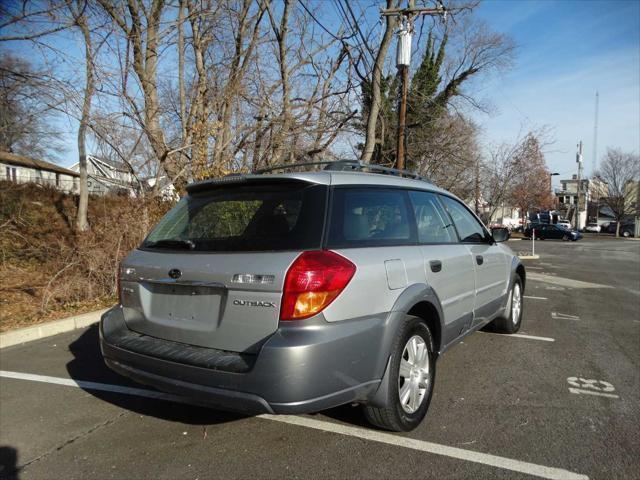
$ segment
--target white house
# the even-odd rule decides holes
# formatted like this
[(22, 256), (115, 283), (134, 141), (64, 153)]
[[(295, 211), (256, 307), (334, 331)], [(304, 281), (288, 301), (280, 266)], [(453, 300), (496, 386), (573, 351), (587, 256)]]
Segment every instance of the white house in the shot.
[(174, 186), (168, 179), (166, 175), (162, 175), (160, 176), (147, 178), (145, 181), (146, 187), (149, 191), (154, 192), (163, 200), (170, 201), (176, 201), (180, 198)]
[(52, 163), (15, 154), (8, 152), (0, 151), (0, 181), (11, 181), (17, 183), (26, 183), (30, 182), (50, 186), (67, 193), (78, 193), (79, 174), (73, 171)]
[[(89, 194), (94, 195), (104, 195), (108, 193), (125, 193), (130, 196), (135, 196), (139, 188), (138, 182), (128, 166), (123, 163), (119, 163), (97, 158), (91, 155), (87, 155), (87, 168), (88, 178), (87, 182)], [(69, 168), (75, 172), (79, 172), (79, 164), (75, 163)]]

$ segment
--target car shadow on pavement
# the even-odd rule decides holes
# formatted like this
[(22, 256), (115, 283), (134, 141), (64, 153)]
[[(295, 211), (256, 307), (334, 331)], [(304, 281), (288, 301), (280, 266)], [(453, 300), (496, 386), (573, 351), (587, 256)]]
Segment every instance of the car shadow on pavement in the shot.
[[(221, 411), (193, 405), (183, 404), (131, 395), (86, 388), (82, 388), (88, 393), (101, 400), (133, 412), (166, 420), (195, 425), (210, 425), (235, 421), (247, 417), (240, 414)], [(68, 346), (74, 358), (65, 366), (71, 378), (77, 381), (86, 381), (125, 386), (142, 389), (155, 390), (151, 387), (136, 383), (110, 370), (104, 363), (99, 344), (99, 337), (97, 325), (93, 325)]]
[(17, 451), (15, 448), (8, 446), (0, 446), (0, 480), (18, 480), (19, 476), (17, 466), (17, 462), (18, 458)]
[[(171, 421), (195, 425), (210, 425), (231, 422), (249, 417), (245, 415), (197, 406), (106, 391), (84, 388), (84, 390), (96, 398), (132, 412)], [(69, 350), (73, 355), (73, 359), (65, 365), (71, 378), (78, 381), (86, 381), (154, 390), (152, 387), (139, 384), (110, 370), (105, 364), (99, 346), (99, 335), (97, 325), (93, 325), (85, 331), (73, 342), (69, 346)], [(317, 418), (328, 417), (342, 423), (355, 426), (367, 426), (368, 424), (360, 408), (349, 405), (345, 405), (323, 411), (312, 415)]]

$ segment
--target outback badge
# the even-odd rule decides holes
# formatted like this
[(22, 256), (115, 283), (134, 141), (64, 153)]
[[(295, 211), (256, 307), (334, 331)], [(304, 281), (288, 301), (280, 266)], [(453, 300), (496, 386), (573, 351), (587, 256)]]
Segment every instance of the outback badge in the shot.
[(276, 304), (275, 302), (267, 301), (257, 301), (239, 300), (237, 299), (233, 301), (234, 306), (235, 305), (239, 306), (260, 307), (276, 308)]

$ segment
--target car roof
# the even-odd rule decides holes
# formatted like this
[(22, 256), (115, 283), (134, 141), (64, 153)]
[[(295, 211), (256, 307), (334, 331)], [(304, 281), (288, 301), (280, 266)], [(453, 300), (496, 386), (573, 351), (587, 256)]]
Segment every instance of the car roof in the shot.
[(189, 184), (186, 189), (190, 192), (201, 191), (217, 186), (230, 184), (263, 183), (297, 181), (330, 186), (352, 185), (398, 187), (444, 193), (455, 196), (448, 192), (427, 181), (401, 177), (396, 175), (347, 171), (333, 171), (325, 170), (316, 172), (298, 172), (275, 174), (233, 174), (225, 177), (205, 180)]

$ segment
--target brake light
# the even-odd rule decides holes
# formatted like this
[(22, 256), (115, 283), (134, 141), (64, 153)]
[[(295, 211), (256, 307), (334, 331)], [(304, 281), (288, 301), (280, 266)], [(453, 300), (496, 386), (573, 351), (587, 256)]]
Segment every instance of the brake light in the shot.
[(328, 306), (345, 288), (355, 273), (357, 267), (351, 262), (333, 251), (305, 251), (293, 262), (286, 275), (284, 285), (280, 316), (280, 320), (297, 320), (307, 318), (318, 313)]

